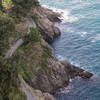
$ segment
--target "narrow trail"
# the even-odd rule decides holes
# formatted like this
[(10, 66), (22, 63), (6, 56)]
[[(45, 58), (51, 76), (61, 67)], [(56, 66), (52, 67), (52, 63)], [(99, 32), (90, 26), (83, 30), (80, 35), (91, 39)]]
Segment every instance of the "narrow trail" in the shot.
[(22, 38), (18, 40), (17, 40), (15, 44), (7, 51), (6, 56), (8, 58), (10, 58), (16, 49), (22, 44), (23, 44), (24, 40), (23, 42)]
[[(5, 56), (8, 58), (10, 58), (19, 46), (23, 44), (23, 42), (24, 42), (22, 38), (18, 39), (14, 45), (6, 52)], [(36, 25), (34, 21), (31, 17), (28, 17), (28, 22), (30, 29), (32, 27), (36, 28)]]
[(36, 25), (34, 21), (31, 17), (28, 17), (28, 19), (29, 27), (33, 27), (36, 28)]
[[(37, 100), (34, 98), (34, 94), (33, 96), (32, 92), (30, 88), (25, 82), (21, 76), (19, 78), (21, 82), (21, 85), (22, 89), (25, 93), (27, 97), (27, 100)], [(10, 58), (19, 46), (23, 44), (24, 42), (24, 41), (21, 37), (20, 40), (19, 38), (13, 46), (12, 44), (12, 47), (6, 52), (5, 56), (6, 58)], [(29, 28), (33, 27), (36, 28), (36, 25), (34, 21), (31, 17), (28, 17), (28, 20)], [(30, 32), (30, 31), (29, 30), (29, 32)]]

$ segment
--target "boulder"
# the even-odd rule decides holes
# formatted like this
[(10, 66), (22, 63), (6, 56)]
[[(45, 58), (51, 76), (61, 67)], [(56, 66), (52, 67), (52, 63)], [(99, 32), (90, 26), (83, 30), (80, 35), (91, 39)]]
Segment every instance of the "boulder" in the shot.
[(34, 15), (37, 16), (37, 22), (36, 20), (37, 27), (39, 30), (45, 41), (46, 40), (48, 42), (49, 42), (53, 41), (56, 37), (60, 35), (61, 33), (59, 29), (60, 28), (55, 27), (55, 23), (58, 22), (56, 23), (61, 22), (60, 18), (58, 17), (62, 16), (58, 13), (54, 12), (53, 11), (40, 6), (37, 7), (33, 9), (32, 8), (29, 14), (30, 17), (31, 15), (34, 19)]
[(88, 79), (92, 77), (94, 75), (92, 73), (85, 71), (82, 72), (78, 75), (84, 79)]

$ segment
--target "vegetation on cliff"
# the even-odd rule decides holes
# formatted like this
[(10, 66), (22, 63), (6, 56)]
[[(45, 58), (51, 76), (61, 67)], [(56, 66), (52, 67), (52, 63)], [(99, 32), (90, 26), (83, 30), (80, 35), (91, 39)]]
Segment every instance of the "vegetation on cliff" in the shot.
[(13, 32), (15, 31), (15, 26), (13, 21), (12, 18), (9, 17), (5, 14), (0, 14), (0, 55), (3, 55), (5, 51), (9, 48), (9, 37), (13, 36), (11, 35), (14, 34)]
[(18, 78), (18, 68), (16, 67), (18, 67), (16, 63), (17, 63), (16, 60), (17, 59), (12, 58), (8, 59), (0, 56), (0, 100), (25, 100), (26, 96), (25, 95), (22, 91), (20, 87), (19, 81)]
[(20, 74), (24, 77), (23, 78), (27, 80), (32, 79), (34, 78), (36, 71), (38, 68), (42, 68), (44, 70), (47, 66), (47, 58), (50, 57), (50, 54), (48, 50), (41, 45), (42, 40), (43, 41), (41, 36), (38, 30), (36, 29), (38, 28), (31, 28), (30, 31), (31, 32), (27, 34), (22, 38), (24, 39), (24, 43), (17, 49), (13, 56), (15, 58), (19, 58), (17, 59), (16, 59), (18, 63), (17, 62), (17, 66), (19, 66), (19, 70)]
[(33, 78), (35, 74), (36, 68), (40, 67), (43, 68), (47, 66), (46, 64), (46, 60), (49, 55), (48, 54), (45, 49), (43, 49), (41, 45), (42, 37), (39, 32), (37, 28), (30, 28), (30, 33), (27, 34), (23, 36), (24, 43), (16, 50), (15, 54), (10, 58), (5, 57), (5, 54), (10, 47), (11, 47), (11, 43), (10, 41), (16, 37), (17, 37), (17, 33), (19, 38), (19, 33), (16, 32), (15, 28), (16, 22), (15, 24), (15, 19), (14, 19), (5, 13), (1, 11), (0, 16), (0, 100), (25, 100), (26, 98), (25, 94), (23, 92), (20, 87), (20, 83), (18, 78), (18, 74), (20, 74), (22, 75), (24, 79), (33, 79)]
[[(12, 1), (10, 0), (0, 0), (0, 100), (26, 100), (26, 96), (25, 95), (20, 87), (20, 83), (18, 79), (19, 68), (18, 64), (19, 65), (17, 58), (19, 56), (14, 56), (10, 58), (5, 57), (5, 54), (7, 51), (11, 46), (11, 42), (14, 38), (14, 37), (16, 38), (19, 33), (16, 32), (15, 27), (15, 20), (12, 15), (11, 17), (4, 12), (3, 13), (3, 8), (7, 8), (9, 6), (8, 4), (12, 5)], [(32, 36), (34, 37), (34, 39), (33, 41), (40, 39), (39, 38), (35, 36), (37, 35), (33, 35), (30, 34), (30, 36), (25, 36), (25, 39), (30, 39), (31, 37)], [(17, 3), (13, 0), (14, 5), (13, 7), (15, 8)], [(37, 33), (36, 34), (38, 35), (38, 32), (34, 30), (35, 32), (33, 34)], [(19, 8), (19, 11), (21, 11), (23, 9)], [(25, 9), (23, 12), (27, 13), (26, 12)], [(24, 3), (24, 0), (23, 1), (23, 3), (20, 3), (23, 4)], [(21, 4), (21, 6), (19, 5), (21, 8), (22, 6)], [(15, 15), (16, 17), (17, 13), (16, 11), (16, 15)], [(30, 0), (28, 1), (32, 2)], [(18, 8), (15, 9), (18, 10)], [(28, 41), (30, 42), (32, 40)], [(31, 4), (33, 3), (28, 3)], [(18, 15), (19, 13), (18, 11)], [(21, 15), (21, 12), (20, 13)]]
[(20, 100), (20, 98), (24, 98), (21, 100), (25, 100), (25, 96), (23, 92), (21, 92), (22, 90), (17, 87), (19, 87), (18, 74), (18, 70), (16, 65), (17, 65), (16, 59), (13, 58), (13, 57), (9, 59), (7, 58), (5, 58), (5, 54), (8, 49), (9, 49), (11, 44), (10, 45), (9, 39), (10, 41), (12, 36), (12, 38), (16, 37), (16, 33), (17, 34), (15, 30), (15, 24), (12, 18), (5, 14), (6, 13), (1, 12), (0, 15), (0, 100)]
[(30, 32), (24, 36), (24, 44), (28, 44), (30, 42), (40, 42), (42, 37), (41, 37), (40, 33), (37, 28), (30, 28)]
[[(39, 89), (43, 92), (53, 93), (60, 88), (66, 86), (66, 83), (68, 86), (69, 81), (69, 77), (71, 77), (71, 74), (74, 73), (73, 77), (78, 76), (81, 71), (77, 68), (75, 70), (75, 67), (68, 63), (67, 62), (63, 64), (55, 58), (53, 54), (52, 49), (45, 40), (49, 40), (49, 41), (53, 40), (56, 36), (60, 35), (60, 32), (58, 28), (54, 26), (54, 22), (53, 22), (49, 20), (54, 17), (51, 16), (49, 19), (48, 16), (53, 14), (55, 13), (50, 10), (44, 10), (46, 9), (40, 7), (39, 4), (38, 0), (8, 0), (10, 1), (4, 0), (0, 0), (0, 100), (27, 100), (26, 97), (25, 91), (23, 92), (20, 81), (19, 76), (21, 76), (28, 85), (35, 89)], [(11, 57), (5, 56), (6, 53), (19, 38), (23, 41), (21, 45), (16, 49), (15, 50)], [(34, 28), (32, 27), (34, 22), (33, 20), (34, 18), (37, 25), (38, 26)], [(6, 9), (7, 7), (7, 3), (10, 3), (10, 5), (14, 5), (9, 9)], [(45, 100), (52, 100), (50, 99), (42, 99)], [(2, 3), (4, 4), (2, 6), (1, 2)], [(6, 10), (4, 12), (3, 8), (4, 9)], [(30, 21), (28, 20), (33, 19)], [(30, 22), (33, 21), (33, 23)]]

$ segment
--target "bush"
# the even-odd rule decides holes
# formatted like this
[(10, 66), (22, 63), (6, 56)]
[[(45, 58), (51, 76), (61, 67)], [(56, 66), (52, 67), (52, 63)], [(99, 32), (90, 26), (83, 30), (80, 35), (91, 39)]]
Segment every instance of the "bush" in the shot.
[(11, 16), (15, 16), (16, 18), (25, 17), (27, 14), (27, 9), (26, 9), (19, 5), (16, 5), (16, 6), (12, 8), (12, 12), (11, 13), (10, 12)]
[(30, 33), (24, 36), (24, 43), (26, 44), (30, 42), (40, 42), (41, 41), (41, 37), (40, 33), (37, 28), (30, 28)]
[(11, 6), (13, 5), (12, 0), (2, 0), (2, 4), (4, 7)]
[(2, 99), (5, 100), (9, 98), (8, 96), (12, 86), (16, 88), (18, 80), (17, 79), (17, 74), (18, 76), (17, 69), (14, 59), (8, 59), (1, 57), (0, 58), (0, 95), (1, 97), (0, 98), (4, 98)]
[(34, 6), (32, 5), (38, 6), (39, 4), (38, 0), (12, 0), (15, 5), (21, 5), (21, 6), (26, 8), (29, 7)]
[(0, 55), (4, 55), (3, 54), (6, 50), (7, 49), (9, 48), (9, 38), (15, 30), (15, 25), (12, 19), (8, 17), (9, 16), (2, 14), (4, 15), (0, 14)]
[(41, 61), (41, 67), (45, 70), (47, 68), (48, 64), (47, 63), (47, 59), (51, 56), (49, 50), (47, 48), (43, 48), (42, 56)]

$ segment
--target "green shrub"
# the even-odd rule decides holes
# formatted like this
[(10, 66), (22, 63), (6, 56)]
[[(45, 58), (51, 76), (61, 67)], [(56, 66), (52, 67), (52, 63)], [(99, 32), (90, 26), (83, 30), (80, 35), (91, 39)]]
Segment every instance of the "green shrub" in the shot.
[(15, 59), (8, 59), (1, 57), (0, 58), (0, 95), (2, 99), (3, 97), (3, 100), (5, 100), (10, 97), (8, 97), (10, 90), (11, 92), (11, 90), (12, 85), (15, 89), (17, 87), (18, 77), (17, 79), (18, 72), (17, 74), (17, 69), (16, 65), (17, 65), (15, 61)]
[(25, 94), (22, 90), (21, 88), (17, 88), (17, 89), (12, 87), (12, 90), (9, 94), (9, 100), (27, 100), (27, 98)]
[(7, 5), (13, 5), (12, 0), (2, 0), (2, 4), (5, 8)]
[(25, 8), (31, 8), (31, 6), (38, 6), (39, 4), (40, 3), (36, 0), (12, 0), (15, 5), (19, 5)]
[(43, 50), (41, 60), (41, 67), (44, 69), (46, 69), (48, 65), (47, 64), (47, 60), (50, 56), (50, 55), (49, 51), (45, 48), (45, 50), (43, 47)]
[(36, 24), (37, 24), (38, 20), (38, 17), (34, 15), (32, 17)]
[(30, 28), (30, 33), (24, 36), (24, 43), (26, 44), (30, 42), (40, 42), (41, 41), (41, 37), (40, 33), (37, 28)]
[(13, 56), (12, 58), (8, 59), (0, 56), (0, 100), (26, 100), (26, 97), (22, 90), (20, 88), (20, 84), (18, 78), (18, 72), (19, 74), (18, 69), (19, 68), (18, 64), (19, 66), (18, 59), (17, 57), (19, 56)]
[(6, 50), (7, 49), (9, 48), (9, 37), (12, 35), (15, 30), (15, 25), (13, 20), (6, 15), (2, 14), (4, 15), (0, 14), (0, 55), (4, 55), (3, 54)]

